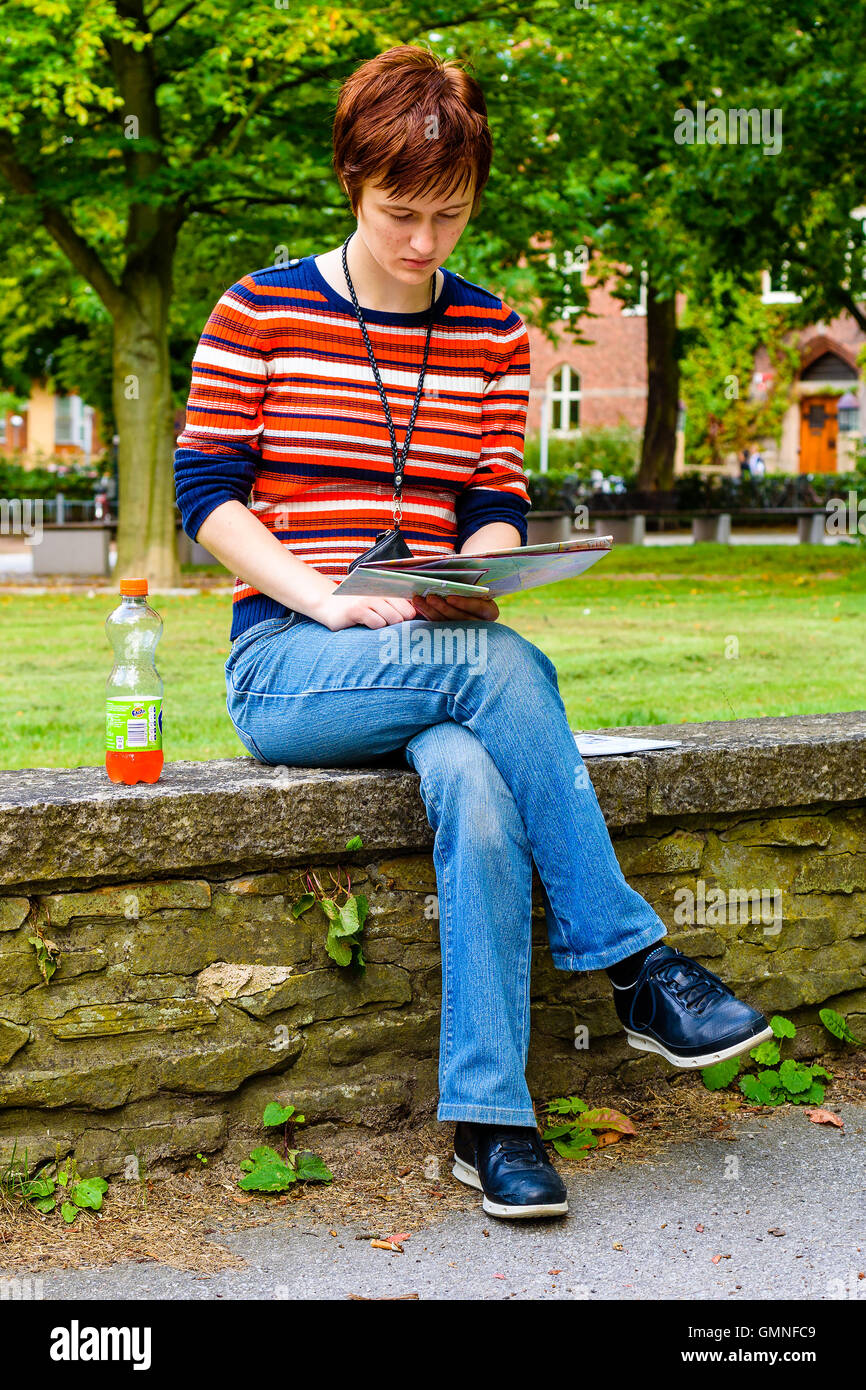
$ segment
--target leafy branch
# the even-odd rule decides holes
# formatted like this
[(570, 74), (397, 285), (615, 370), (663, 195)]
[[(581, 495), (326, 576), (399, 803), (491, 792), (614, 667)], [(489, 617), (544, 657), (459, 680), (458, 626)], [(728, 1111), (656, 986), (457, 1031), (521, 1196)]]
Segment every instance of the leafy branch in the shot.
[[(338, 864), (336, 879), (329, 868), (328, 873), (334, 888), (330, 896), (312, 869), (307, 870), (304, 879), (308, 889), (292, 906), (291, 911), (296, 920), (318, 902), (330, 922), (325, 944), (326, 951), (339, 966), (347, 967), (353, 964), (362, 970), (366, 967), (360, 939), (369, 906), (366, 896), (351, 894), (351, 873), (346, 869), (346, 885), (342, 883), (343, 868)], [(347, 841), (346, 850), (355, 850), (363, 847), (361, 837), (357, 834)], [(346, 895), (343, 902), (338, 901), (341, 894)]]

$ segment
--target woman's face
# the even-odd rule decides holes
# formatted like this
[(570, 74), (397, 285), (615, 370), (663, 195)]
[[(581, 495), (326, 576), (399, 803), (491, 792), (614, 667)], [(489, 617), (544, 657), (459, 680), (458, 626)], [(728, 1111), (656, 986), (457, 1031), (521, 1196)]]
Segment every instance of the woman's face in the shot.
[(462, 235), (472, 211), (475, 178), (464, 192), (451, 191), (432, 197), (407, 199), (404, 195), (388, 193), (378, 184), (367, 183), (363, 187), (357, 215), (359, 231), (371, 255), (388, 275), (409, 284), (419, 284), (428, 279), (437, 266), (445, 263)]

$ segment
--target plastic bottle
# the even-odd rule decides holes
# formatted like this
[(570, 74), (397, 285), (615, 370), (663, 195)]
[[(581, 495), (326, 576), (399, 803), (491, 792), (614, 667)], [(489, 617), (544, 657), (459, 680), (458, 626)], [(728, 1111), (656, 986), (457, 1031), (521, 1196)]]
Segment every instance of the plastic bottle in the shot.
[(164, 760), (162, 748), (162, 716), (163, 682), (156, 669), (154, 655), (163, 630), (163, 619), (147, 602), (148, 582), (145, 577), (120, 580), (121, 602), (106, 619), (105, 632), (114, 652), (115, 662), (106, 684), (106, 772), (112, 782), (130, 784), (139, 782), (156, 783), (161, 773)]

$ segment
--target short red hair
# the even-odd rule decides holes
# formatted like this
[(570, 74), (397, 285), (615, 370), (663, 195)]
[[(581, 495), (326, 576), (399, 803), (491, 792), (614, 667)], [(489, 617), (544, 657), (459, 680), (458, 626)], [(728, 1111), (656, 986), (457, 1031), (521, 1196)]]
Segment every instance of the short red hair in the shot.
[(381, 183), (389, 193), (408, 197), (469, 187), (475, 174), (475, 191), (471, 216), (477, 215), (483, 190), (488, 180), (493, 148), (484, 97), (477, 81), (455, 60), (443, 60), (426, 49), (412, 45), (396, 46), (363, 63), (340, 87), (333, 126), (333, 166), (356, 214), (365, 182)]

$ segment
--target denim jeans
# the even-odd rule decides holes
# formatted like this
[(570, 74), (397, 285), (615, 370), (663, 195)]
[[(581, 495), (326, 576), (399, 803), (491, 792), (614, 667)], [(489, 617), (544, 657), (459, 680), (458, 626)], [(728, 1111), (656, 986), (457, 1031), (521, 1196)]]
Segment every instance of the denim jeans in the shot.
[(236, 639), (225, 665), (228, 713), (242, 743), (257, 760), (273, 766), (359, 766), (398, 750), (420, 776), (420, 789), (434, 837), (433, 857), (438, 889), (443, 994), (439, 1060), (439, 1119), (534, 1126), (535, 1118), (525, 1076), (529, 1039), (532, 861), (542, 882), (547, 932), (554, 966), (566, 972), (602, 969), (663, 938), (667, 931), (655, 910), (623, 879), (597, 799), (568, 724), (553, 664), (539, 648), (500, 621), (414, 619), (377, 630), (358, 625), (335, 632), (298, 612), (257, 623)]

